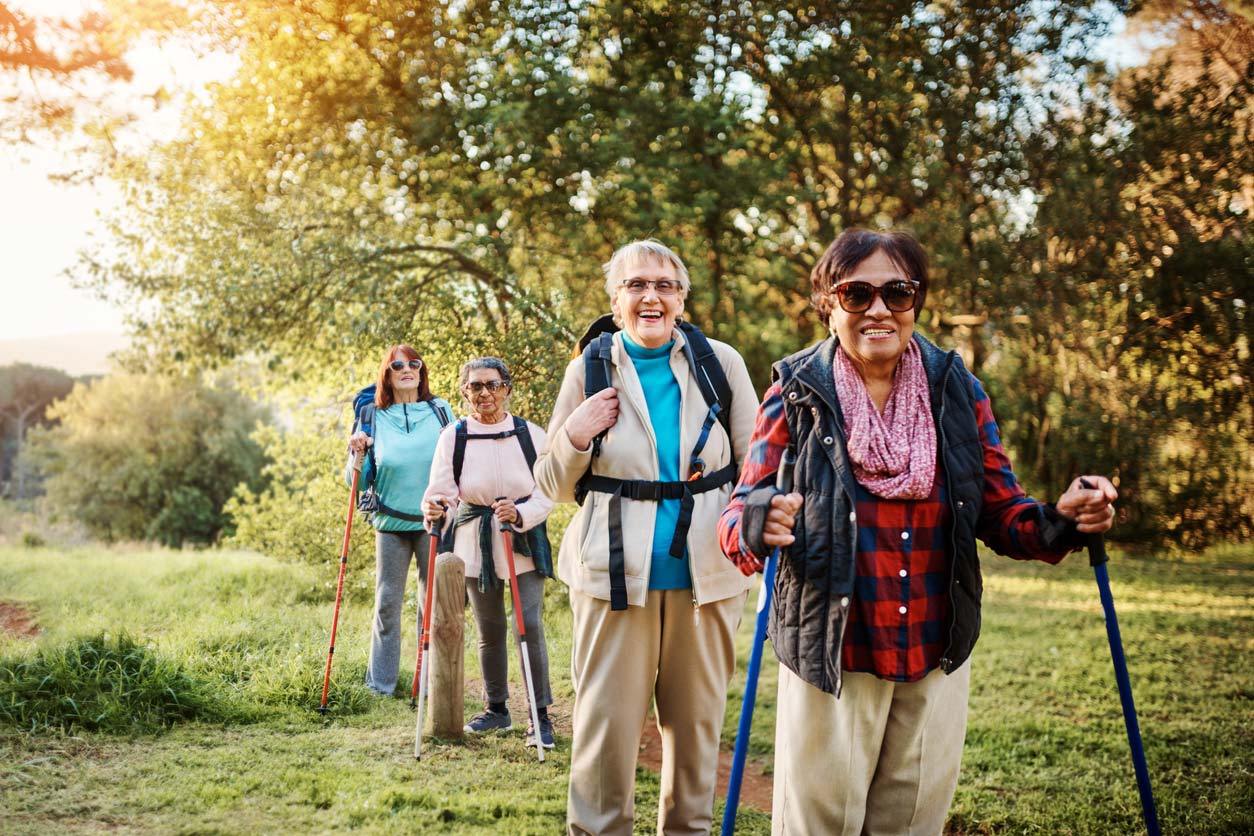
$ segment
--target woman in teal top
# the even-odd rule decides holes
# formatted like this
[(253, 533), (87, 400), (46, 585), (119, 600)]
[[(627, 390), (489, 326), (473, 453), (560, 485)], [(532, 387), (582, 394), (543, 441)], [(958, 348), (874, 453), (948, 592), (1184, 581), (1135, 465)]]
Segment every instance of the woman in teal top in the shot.
[[(430, 395), (427, 370), (417, 351), (408, 345), (395, 345), (386, 352), (381, 362), (376, 387), (371, 435), (356, 428), (349, 441), (350, 460), (344, 476), (351, 485), (352, 460), (359, 451), (367, 451), (359, 481), (360, 489), (373, 488), (379, 500), (379, 510), (373, 514), (372, 523), (376, 530), (376, 595), (370, 656), (366, 675), (368, 687), (381, 695), (391, 695), (396, 687), (399, 670), (401, 635), (401, 611), (410, 559), (416, 560), (420, 579), (420, 603), (428, 559), (429, 543), (422, 520), (421, 499), (427, 487), (432, 459), (440, 432), (453, 416), (448, 402)], [(416, 623), (421, 624), (421, 610)]]
[[(638, 375), (656, 438), (659, 473), (659, 481), (678, 481), (680, 477), (680, 462), (681, 392), (670, 364), (670, 356), (674, 339), (657, 348), (642, 348), (624, 331), (623, 345)], [(675, 560), (669, 553), (672, 537), (679, 520), (680, 500), (676, 498), (657, 501), (648, 589), (653, 590), (691, 589), (691, 574), (686, 552), (682, 560)]]

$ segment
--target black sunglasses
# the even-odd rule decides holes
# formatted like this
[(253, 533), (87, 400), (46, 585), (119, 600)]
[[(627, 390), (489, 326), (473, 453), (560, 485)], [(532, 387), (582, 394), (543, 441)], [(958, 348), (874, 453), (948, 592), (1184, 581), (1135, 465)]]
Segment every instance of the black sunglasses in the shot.
[(866, 281), (849, 281), (834, 286), (833, 291), (841, 308), (848, 313), (863, 313), (869, 309), (878, 295), (890, 312), (903, 312), (911, 310), (914, 306), (920, 283), (912, 280), (894, 280), (877, 287)]
[(395, 371), (403, 370), (407, 365), (410, 369), (417, 370), (421, 369), (423, 364), (421, 360), (417, 359), (411, 359), (407, 361), (397, 360), (392, 361), (389, 365), (390, 368)]
[(500, 380), (493, 380), (491, 381), (477, 381), (469, 382), (464, 385), (467, 390), (475, 394), (481, 393), (485, 389), (494, 394), (504, 388), (509, 386), (508, 382)]

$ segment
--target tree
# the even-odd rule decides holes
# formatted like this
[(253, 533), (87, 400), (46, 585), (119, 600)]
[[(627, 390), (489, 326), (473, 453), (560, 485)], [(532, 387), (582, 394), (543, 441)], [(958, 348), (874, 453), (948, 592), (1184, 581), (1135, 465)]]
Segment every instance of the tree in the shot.
[[(443, 389), (468, 353), (495, 353), (524, 368), (530, 418), (544, 419), (578, 327), (606, 307), (598, 269), (618, 244), (651, 235), (677, 247), (694, 277), (688, 317), (742, 351), (760, 388), (773, 360), (823, 333), (807, 307), (809, 267), (839, 230), (854, 224), (912, 226), (932, 254), (934, 284), (920, 329), (962, 350), (970, 366), (989, 381), (1029, 483), (1051, 495), (1078, 466), (1116, 473), (1137, 530), (1146, 536), (1171, 524), (1158, 509), (1164, 458), (1204, 403), (1189, 391), (1216, 392), (1235, 417), (1197, 443), (1227, 456), (1234, 433), (1249, 436), (1248, 379), (1236, 365), (1248, 354), (1243, 223), (1250, 199), (1245, 74), (1172, 76), (1153, 63), (1142, 80), (1112, 78), (1090, 48), (1106, 31), (1112, 7), (1082, 0), (849, 3), (601, 2), (570, 4), (498, 0), (413, 4), (381, 0), (317, 0), (287, 5), (235, 0), (204, 31), (238, 48), (240, 73), (190, 112), (181, 137), (118, 166), (129, 209), (113, 223), (113, 245), (85, 262), (96, 287), (120, 286), (139, 332), (170, 365), (262, 353), (274, 378), (314, 391), (343, 393), (353, 373), (365, 376), (382, 342), (413, 341), (432, 361)], [(1202, 282), (1195, 295), (1172, 286), (1170, 260)], [(1238, 24), (1200, 1), (1189, 7), (1228, 30)], [(1127, 439), (1155, 439), (1154, 456), (1138, 456)], [(1206, 299), (1177, 317), (1184, 297)]]
[[(141, 4), (110, 0), (82, 12), (76, 19), (37, 14), (29, 9), (38, 4), (19, 0), (4, 0), (0, 5), (0, 110), (5, 119), (0, 139), (11, 141), (31, 141), (40, 130), (69, 128), (86, 113), (98, 118), (106, 115), (107, 109), (102, 107), (108, 88), (124, 87), (134, 76), (126, 53), (141, 40), (165, 36), (180, 29), (189, 20), (190, 6), (199, 0), (154, 0)], [(125, 112), (108, 114), (112, 119), (127, 118)]]
[(0, 367), (0, 420), (0, 426), (4, 430), (3, 457), (0, 461), (0, 482), (6, 486), (5, 493), (16, 499), (28, 499), (26, 468), (19, 465), (20, 452), (28, 430), (42, 421), (49, 406), (69, 393), (73, 385), (72, 379), (60, 370), (21, 363)]
[(29, 448), (32, 459), (46, 474), (47, 501), (53, 512), (76, 518), (104, 540), (147, 539), (178, 547), (185, 543), (208, 544), (218, 539), (226, 523), (221, 509), (241, 482), (259, 490), (264, 457), (251, 435), (263, 415), (257, 407), (229, 388), (211, 388), (193, 380), (133, 375), (113, 375), (76, 388), (50, 411), (59, 424), (32, 435)]

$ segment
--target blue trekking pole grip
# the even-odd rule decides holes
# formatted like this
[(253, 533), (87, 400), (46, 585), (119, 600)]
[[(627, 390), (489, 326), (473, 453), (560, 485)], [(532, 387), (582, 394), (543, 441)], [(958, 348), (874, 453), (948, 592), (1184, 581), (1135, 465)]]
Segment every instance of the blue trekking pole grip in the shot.
[[(776, 546), (765, 561), (756, 610), (756, 624), (747, 673), (747, 679), (729, 779), (727, 796), (721, 833), (725, 835), (734, 833), (743, 773), (747, 756), (747, 750), (770, 608), (774, 587), (780, 548)], [(795, 454), (790, 446), (785, 450), (777, 473), (776, 488), (780, 494), (788, 494), (792, 488)]]
[[(1119, 628), (1110, 587), (1107, 566), (1108, 559), (1102, 535), (1086, 535), (1090, 564), (1094, 570), (1102, 605), (1112, 660), (1137, 782), (1147, 833), (1151, 836), (1160, 836), (1161, 832), (1152, 791)], [(1081, 478), (1081, 486), (1087, 489), (1093, 489), (1093, 485)]]

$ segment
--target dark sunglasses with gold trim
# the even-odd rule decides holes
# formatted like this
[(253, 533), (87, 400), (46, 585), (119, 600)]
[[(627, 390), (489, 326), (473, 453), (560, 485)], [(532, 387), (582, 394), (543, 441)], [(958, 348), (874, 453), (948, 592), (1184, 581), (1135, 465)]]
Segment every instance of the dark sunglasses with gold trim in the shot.
[(913, 308), (917, 297), (919, 281), (901, 279), (888, 282), (881, 286), (875, 286), (868, 282), (858, 280), (844, 282), (836, 285), (832, 291), (842, 309), (850, 313), (862, 313), (870, 309), (877, 295), (882, 299), (888, 310), (894, 312), (906, 312)]

